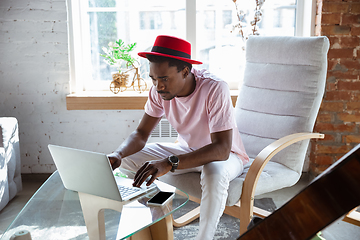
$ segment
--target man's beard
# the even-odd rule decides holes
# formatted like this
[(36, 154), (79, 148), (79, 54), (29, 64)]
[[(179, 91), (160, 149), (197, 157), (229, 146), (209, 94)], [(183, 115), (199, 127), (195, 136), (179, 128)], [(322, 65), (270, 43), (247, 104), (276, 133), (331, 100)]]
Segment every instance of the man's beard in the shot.
[[(157, 91), (159, 95), (160, 95), (162, 99), (167, 101), (171, 100), (177, 96), (175, 95), (170, 95), (170, 94), (169, 92)], [(167, 95), (162, 95), (162, 94), (166, 94)]]

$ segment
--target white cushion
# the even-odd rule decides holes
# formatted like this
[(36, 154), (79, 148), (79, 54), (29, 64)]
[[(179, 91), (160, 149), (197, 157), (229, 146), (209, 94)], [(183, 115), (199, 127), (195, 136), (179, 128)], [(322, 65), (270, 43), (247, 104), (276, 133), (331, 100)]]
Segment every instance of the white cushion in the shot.
[[(235, 113), (237, 124), (246, 150), (250, 158), (255, 158), (260, 151), (272, 142), (287, 135), (299, 132), (312, 132), (325, 89), (327, 65), (327, 52), (330, 44), (326, 37), (265, 37), (253, 36), (247, 41), (246, 50), (246, 64), (243, 83), (237, 101)], [(271, 161), (280, 163), (300, 174), (302, 170), (304, 160), (309, 141), (303, 141), (285, 149), (274, 157)]]

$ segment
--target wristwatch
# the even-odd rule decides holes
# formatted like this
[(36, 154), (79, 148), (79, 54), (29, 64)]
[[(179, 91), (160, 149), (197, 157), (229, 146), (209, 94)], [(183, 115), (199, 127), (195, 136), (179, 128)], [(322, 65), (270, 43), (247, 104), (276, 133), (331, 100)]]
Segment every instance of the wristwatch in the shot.
[(176, 168), (177, 169), (179, 162), (179, 160), (177, 156), (173, 155), (172, 155), (168, 157), (168, 159), (172, 166), (172, 169), (169, 171), (174, 172), (175, 172)]

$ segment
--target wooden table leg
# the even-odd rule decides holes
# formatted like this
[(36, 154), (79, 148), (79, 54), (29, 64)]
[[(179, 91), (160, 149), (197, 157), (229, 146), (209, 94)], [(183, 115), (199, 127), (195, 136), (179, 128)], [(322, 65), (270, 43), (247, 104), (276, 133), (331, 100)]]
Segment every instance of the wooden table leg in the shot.
[[(124, 204), (120, 202), (109, 199), (104, 198), (89, 194), (79, 192), (79, 197), (88, 234), (90, 240), (106, 240), (105, 228), (104, 209), (110, 209), (121, 212)], [(147, 228), (133, 235), (130, 240), (173, 240), (173, 233), (172, 214)]]
[(109, 199), (104, 198), (89, 194), (79, 192), (79, 197), (88, 234), (90, 240), (106, 240), (105, 228), (104, 209), (110, 209), (121, 212), (123, 205), (123, 203)]
[(145, 229), (135, 234), (131, 237), (130, 236), (130, 240), (173, 240), (173, 232), (172, 215), (170, 215), (165, 218)]

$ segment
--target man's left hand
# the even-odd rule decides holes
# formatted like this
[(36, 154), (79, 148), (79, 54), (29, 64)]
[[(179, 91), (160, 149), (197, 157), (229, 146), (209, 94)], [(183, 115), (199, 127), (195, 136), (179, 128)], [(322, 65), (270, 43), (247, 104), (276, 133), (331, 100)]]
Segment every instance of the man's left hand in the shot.
[(160, 160), (156, 160), (145, 162), (143, 166), (137, 171), (135, 175), (134, 180), (133, 186), (138, 187), (140, 187), (143, 182), (150, 176), (151, 176), (150, 180), (148, 181), (146, 185), (148, 186), (152, 184), (155, 180), (157, 178), (165, 174), (170, 171), (172, 167), (170, 163), (167, 158), (166, 159)]

